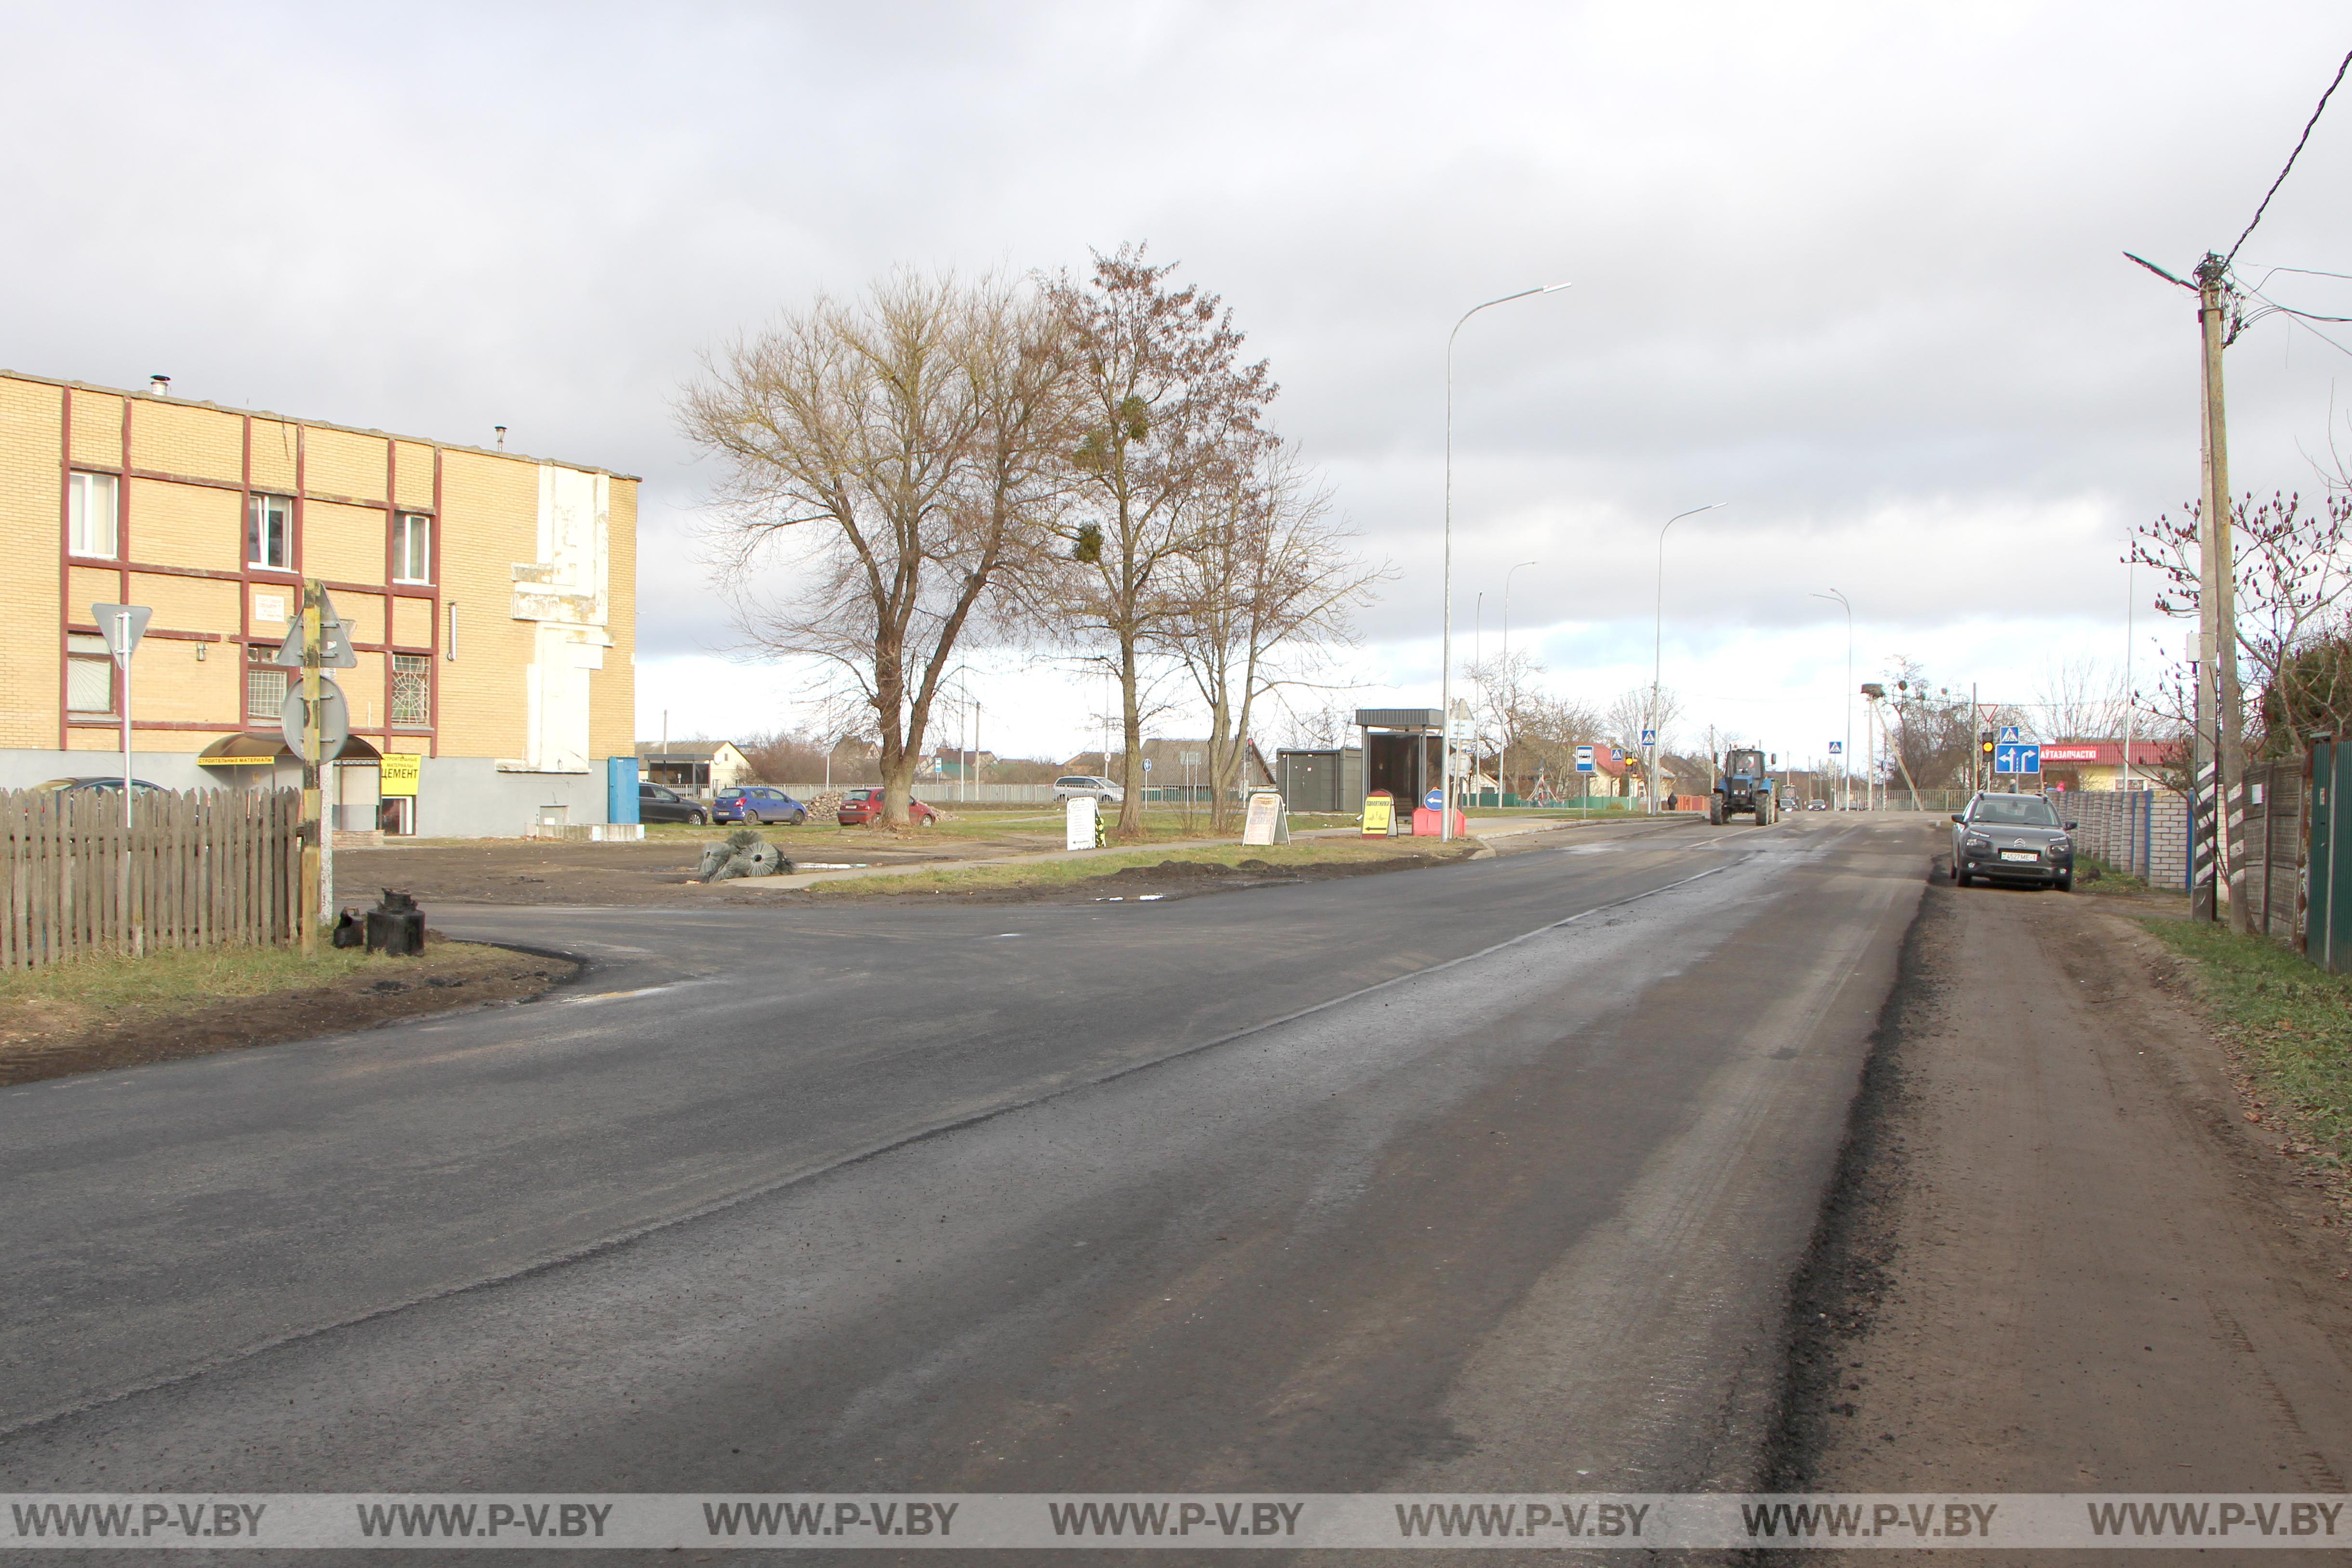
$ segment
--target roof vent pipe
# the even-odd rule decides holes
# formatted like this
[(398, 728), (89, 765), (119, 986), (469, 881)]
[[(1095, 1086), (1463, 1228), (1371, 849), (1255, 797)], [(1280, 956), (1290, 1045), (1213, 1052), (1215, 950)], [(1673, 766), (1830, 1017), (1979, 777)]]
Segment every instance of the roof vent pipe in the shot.
[(503, 425), (499, 425), (494, 427), (496, 434), (496, 449), (501, 451), (505, 450), (506, 443), (507, 426)]
[(169, 395), (171, 378), (168, 374), (155, 374), (151, 376), (150, 394), (157, 395)]

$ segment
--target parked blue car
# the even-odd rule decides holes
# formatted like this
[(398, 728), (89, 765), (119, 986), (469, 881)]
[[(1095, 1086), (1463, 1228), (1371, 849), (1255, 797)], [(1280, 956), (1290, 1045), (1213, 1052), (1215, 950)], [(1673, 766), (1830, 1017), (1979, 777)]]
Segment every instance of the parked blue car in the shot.
[(717, 791), (710, 815), (714, 823), (734, 823), (755, 826), (772, 822), (798, 826), (807, 821), (806, 805), (772, 785), (727, 786)]

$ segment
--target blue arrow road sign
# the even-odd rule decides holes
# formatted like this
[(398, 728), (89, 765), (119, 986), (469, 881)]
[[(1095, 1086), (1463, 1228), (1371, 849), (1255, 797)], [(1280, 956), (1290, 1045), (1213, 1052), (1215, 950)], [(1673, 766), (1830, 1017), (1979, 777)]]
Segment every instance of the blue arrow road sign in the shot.
[(1433, 788), (1426, 794), (1423, 802), (1424, 808), (1434, 811), (1443, 809), (1444, 798), (1442, 789)]
[(2040, 743), (1996, 743), (1994, 771), (1996, 774), (2038, 774), (2040, 771)]

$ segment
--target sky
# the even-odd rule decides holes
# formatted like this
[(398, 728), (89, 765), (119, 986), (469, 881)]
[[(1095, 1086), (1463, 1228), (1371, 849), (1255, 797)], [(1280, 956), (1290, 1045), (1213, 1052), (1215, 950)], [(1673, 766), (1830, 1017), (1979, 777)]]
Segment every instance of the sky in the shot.
[[(17, 232), (0, 255), (0, 366), (118, 386), (168, 373), (178, 395), (484, 446), (502, 423), (513, 449), (641, 475), (638, 737), (749, 737), (814, 717), (811, 672), (740, 656), (698, 536), (719, 477), (679, 436), (673, 405), (705, 349), (900, 266), (962, 274), (1084, 270), (1091, 251), (1136, 241), (1224, 300), (1282, 386), (1275, 423), (1326, 478), (1365, 555), (1393, 569), (1319, 705), (1434, 705), (1439, 685), (1447, 334), (1481, 300), (1560, 280), (1571, 288), (1487, 310), (1462, 328), (1454, 357), (1453, 547), (1457, 664), (1498, 647), (1507, 577), (1513, 648), (1535, 654), (1548, 689), (1601, 705), (1657, 672), (1681, 697), (1686, 742), (1715, 731), (1808, 760), (1847, 731), (1848, 655), (1857, 682), (1908, 657), (1938, 686), (2030, 703), (2060, 663), (2095, 658), (2147, 686), (2186, 628), (2158, 623), (2121, 562), (2128, 531), (2197, 489), (2195, 301), (2122, 258), (2130, 249), (2179, 273), (2237, 240), (2352, 41), (2352, 19), (2326, 4), (2170, 5), (1276, 5), (142, 6), (17, 3), (0, 13), (0, 190)], [(2231, 470), (2239, 490), (2315, 489), (2331, 442), (2352, 450), (2352, 357), (2307, 329), (2271, 316), (2228, 352)], [(2345, 90), (2238, 258), (2249, 280), (2278, 266), (2352, 274), (2352, 89)], [(1014, 647), (969, 649), (981, 743), (1003, 754), (1063, 757), (1099, 742), (1103, 686)], [(2352, 280), (2280, 272), (2264, 292), (2315, 313), (2352, 316)], [(1199, 733), (1197, 719), (1171, 709), (1156, 732)]]

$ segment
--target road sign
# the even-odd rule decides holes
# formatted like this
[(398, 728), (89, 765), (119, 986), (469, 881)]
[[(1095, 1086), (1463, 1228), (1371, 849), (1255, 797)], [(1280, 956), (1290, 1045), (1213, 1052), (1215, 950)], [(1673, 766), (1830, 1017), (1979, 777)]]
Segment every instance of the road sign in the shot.
[(2001, 726), (1999, 732), (1998, 741), (2004, 743), (2021, 742), (2021, 726), (2012, 723)]
[(1828, 742), (1828, 753), (1834, 756), (1842, 754), (1842, 742), (1836, 740), (1832, 740)]
[(307, 715), (302, 683), (291, 683), (281, 711), (281, 729), (288, 747), (305, 761), (317, 762), (334, 755), (349, 738), (350, 731), (347, 701), (333, 680), (320, 677), (320, 753), (313, 758), (307, 750)]
[(1144, 772), (1148, 774), (1152, 771), (1153, 760), (1148, 757), (1143, 760), (1142, 766)]
[(1596, 770), (1594, 747), (1588, 745), (1580, 745), (1575, 748), (1575, 770), (1580, 773), (1591, 773)]
[[(349, 627), (336, 616), (330, 599), (322, 589), (320, 595), (321, 668), (356, 668), (357, 660), (351, 645)], [(289, 630), (273, 661), (274, 665), (299, 668), (304, 663), (302, 613), (297, 610)]]
[(2022, 743), (2011, 742), (1996, 745), (1994, 756), (1994, 771), (1996, 774), (2038, 774), (2041, 771), (2041, 746), (2037, 743)]
[(130, 657), (142, 638), (152, 615), (152, 607), (112, 604), (93, 604), (90, 611), (104, 637), (109, 650), (118, 665), (127, 668)]
[(1654, 728), (1645, 728), (1642, 733), (1641, 744), (1645, 747), (1654, 746), (1656, 742), (1656, 733)]
[(1442, 789), (1433, 787), (1424, 796), (1423, 805), (1426, 809), (1435, 811), (1443, 809), (1444, 803), (1444, 795)]

